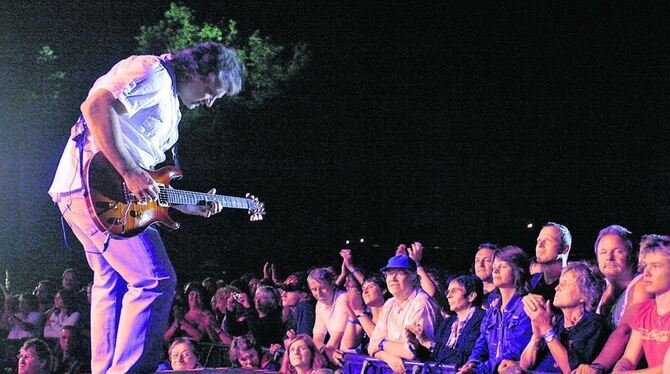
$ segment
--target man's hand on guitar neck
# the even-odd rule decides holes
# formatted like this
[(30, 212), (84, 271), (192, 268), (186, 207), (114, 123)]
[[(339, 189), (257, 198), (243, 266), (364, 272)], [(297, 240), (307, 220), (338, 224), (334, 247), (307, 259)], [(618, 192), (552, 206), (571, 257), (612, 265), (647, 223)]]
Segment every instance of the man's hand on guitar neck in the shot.
[[(209, 217), (220, 212), (223, 208), (222, 203), (215, 201), (210, 201), (205, 204), (201, 205), (173, 205), (172, 207), (186, 214), (193, 215), (199, 215), (205, 217)], [(212, 195), (216, 193), (216, 189), (214, 188), (207, 192)]]

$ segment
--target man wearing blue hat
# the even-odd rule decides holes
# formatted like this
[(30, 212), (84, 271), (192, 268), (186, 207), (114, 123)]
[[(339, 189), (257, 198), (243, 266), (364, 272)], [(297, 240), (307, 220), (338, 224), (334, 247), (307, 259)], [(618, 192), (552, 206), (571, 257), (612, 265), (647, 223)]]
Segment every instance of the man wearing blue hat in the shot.
[(388, 289), (393, 296), (384, 305), (383, 309), (370, 340), (368, 351), (371, 356), (385, 361), (395, 373), (405, 373), (405, 367), (402, 359), (414, 359), (416, 347), (409, 342), (407, 338), (406, 327), (414, 325), (422, 327), (427, 337), (434, 338), (434, 328), (437, 308), (431, 298), (419, 287), (419, 278), (416, 272), (416, 263), (406, 255), (398, 255), (390, 258), (387, 265), (380, 270), (385, 276)]

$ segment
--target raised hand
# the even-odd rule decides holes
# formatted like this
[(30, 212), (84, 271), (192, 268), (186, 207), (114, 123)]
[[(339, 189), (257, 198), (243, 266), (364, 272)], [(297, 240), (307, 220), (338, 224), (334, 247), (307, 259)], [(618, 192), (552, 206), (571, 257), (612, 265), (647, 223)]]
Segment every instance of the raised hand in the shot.
[(271, 263), (266, 261), (263, 267), (263, 278), (266, 279), (271, 279)]
[(417, 265), (421, 263), (420, 262), (422, 258), (423, 251), (423, 247), (421, 243), (419, 242), (416, 242), (412, 243), (410, 248), (407, 248), (408, 254), (409, 257), (413, 260), (414, 260)]
[(395, 256), (402, 255), (408, 255), (407, 250), (407, 246), (404, 244), (399, 244), (396, 250)]
[(347, 287), (348, 299), (348, 303), (349, 307), (355, 315), (359, 315), (363, 313), (365, 308), (364, 302), (362, 298), (361, 292), (359, 291), (357, 287)]

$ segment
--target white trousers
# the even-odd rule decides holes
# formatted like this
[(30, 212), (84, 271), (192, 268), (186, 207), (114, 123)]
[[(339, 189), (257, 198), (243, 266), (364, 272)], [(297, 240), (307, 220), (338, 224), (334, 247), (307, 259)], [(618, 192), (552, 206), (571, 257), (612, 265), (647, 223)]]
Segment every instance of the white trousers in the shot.
[(153, 227), (132, 238), (110, 239), (107, 249), (103, 252), (107, 234), (98, 230), (88, 212), (84, 199), (79, 192), (63, 198), (58, 204), (64, 217), (85, 249), (87, 261), (94, 274), (91, 311), (91, 332), (92, 374), (146, 373), (155, 371), (161, 356), (163, 337), (167, 324), (176, 283), (176, 276), (158, 232)]

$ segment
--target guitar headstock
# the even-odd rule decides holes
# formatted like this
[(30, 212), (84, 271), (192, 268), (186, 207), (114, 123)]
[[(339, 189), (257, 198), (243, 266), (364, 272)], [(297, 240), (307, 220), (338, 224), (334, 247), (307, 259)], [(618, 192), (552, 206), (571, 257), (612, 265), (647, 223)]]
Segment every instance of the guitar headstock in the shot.
[(266, 214), (265, 210), (264, 203), (260, 202), (258, 198), (251, 194), (247, 193), (246, 198), (250, 200), (250, 206), (248, 212), (250, 216), (250, 221), (258, 221), (263, 220), (263, 216)]

